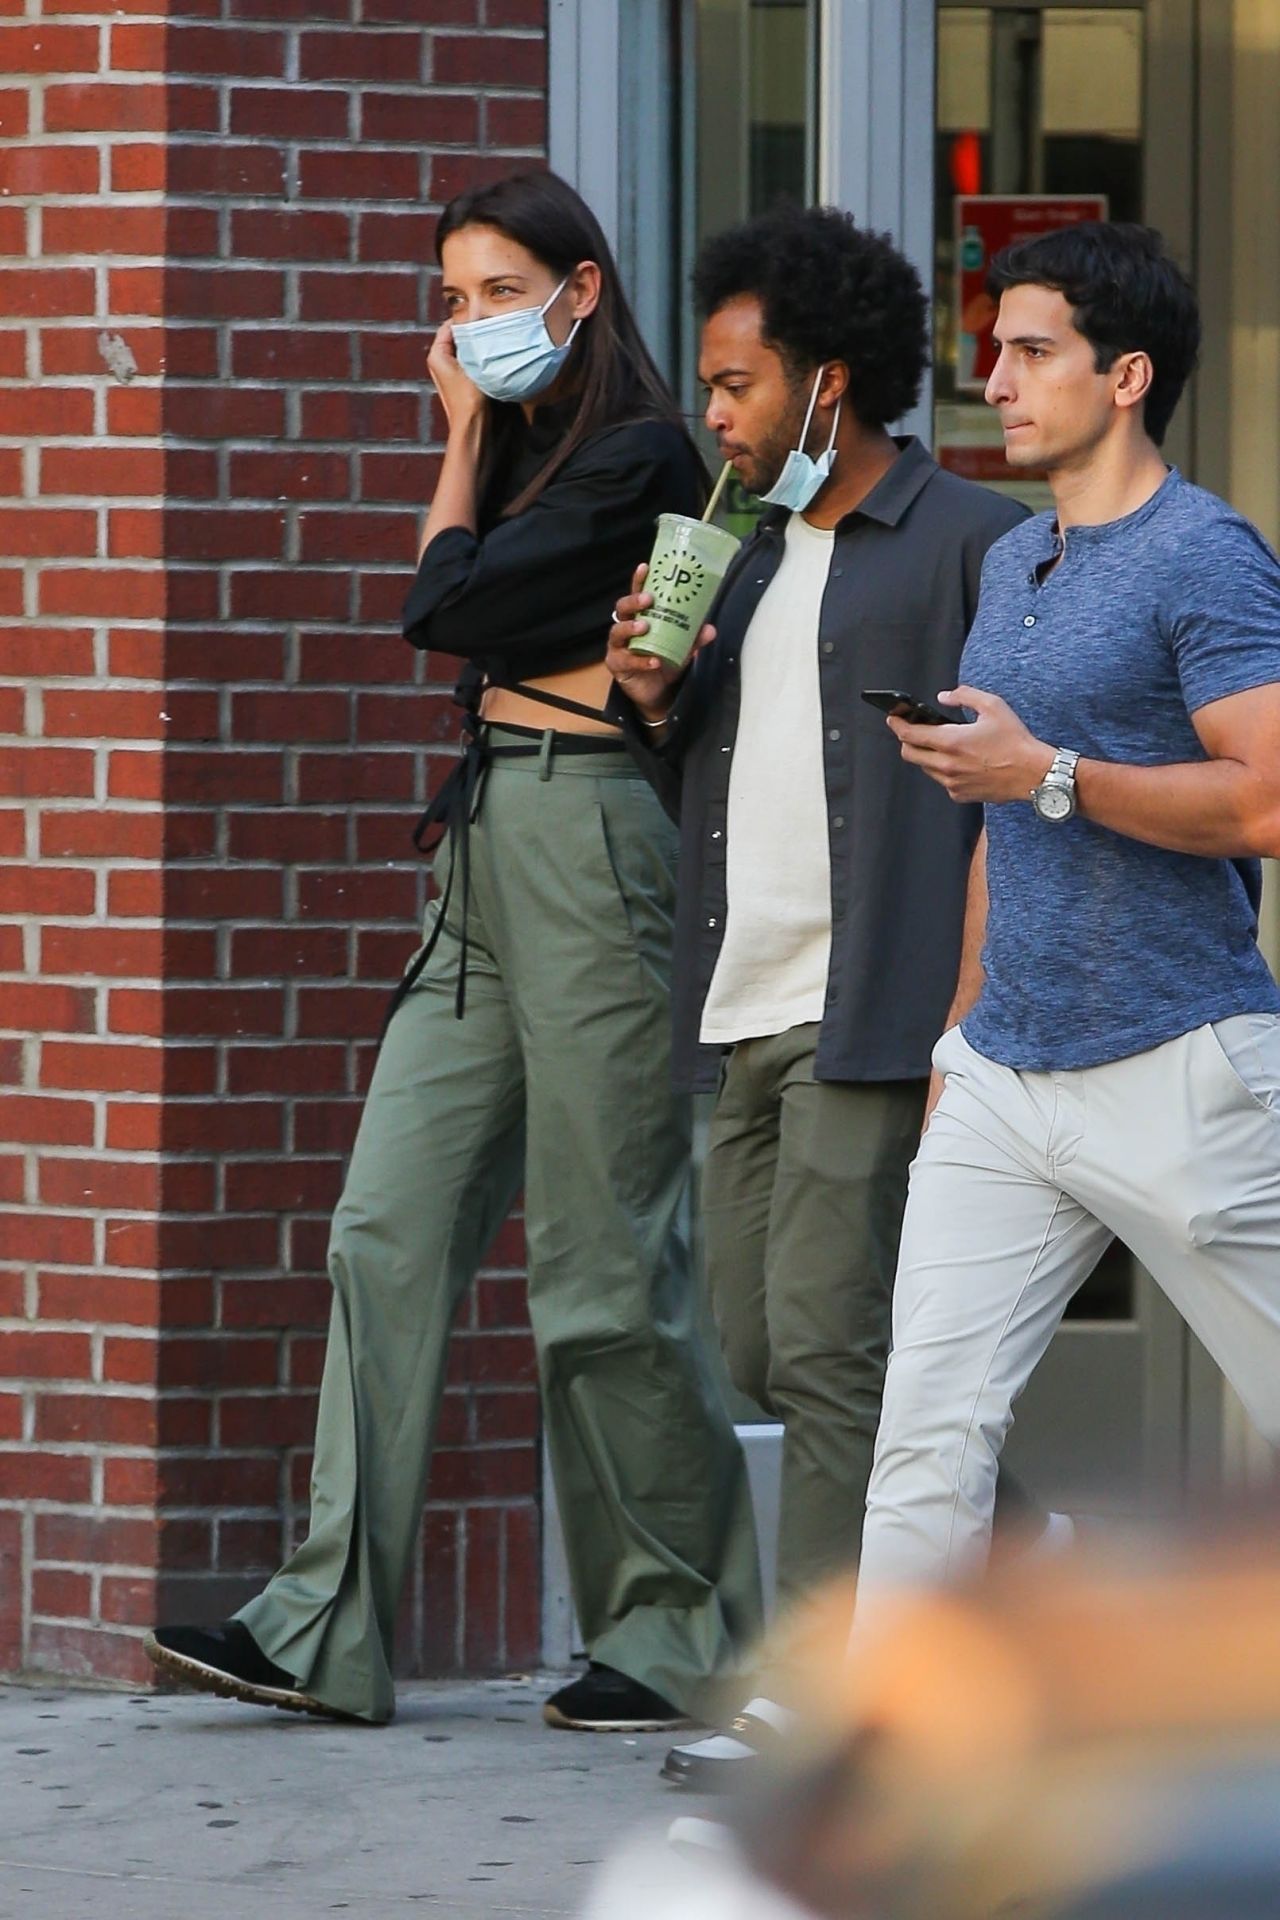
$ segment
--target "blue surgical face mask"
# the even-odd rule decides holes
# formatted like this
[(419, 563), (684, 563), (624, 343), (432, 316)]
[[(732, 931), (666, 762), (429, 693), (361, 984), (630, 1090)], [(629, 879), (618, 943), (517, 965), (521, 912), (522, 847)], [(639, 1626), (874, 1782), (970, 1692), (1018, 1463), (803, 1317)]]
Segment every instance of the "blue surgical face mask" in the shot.
[(460, 366), (481, 392), (493, 400), (514, 402), (527, 401), (551, 385), (564, 363), (582, 320), (577, 320), (563, 345), (557, 346), (551, 338), (544, 316), (569, 281), (567, 275), (542, 307), (525, 308), (496, 314), (476, 321), (455, 324), (453, 337)]
[(794, 512), (803, 511), (818, 493), (833, 469), (835, 458), (835, 443), (840, 413), (840, 402), (836, 407), (827, 448), (816, 460), (804, 451), (825, 367), (820, 367), (816, 375), (800, 438), (800, 446), (791, 451), (778, 479), (769, 491), (760, 496), (765, 503), (787, 508)]

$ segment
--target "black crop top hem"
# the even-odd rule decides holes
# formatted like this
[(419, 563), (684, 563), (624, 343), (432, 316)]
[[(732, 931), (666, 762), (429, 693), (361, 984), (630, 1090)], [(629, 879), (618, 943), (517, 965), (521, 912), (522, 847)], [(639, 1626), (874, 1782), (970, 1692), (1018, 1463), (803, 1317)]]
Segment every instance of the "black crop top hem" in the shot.
[[(505, 685), (598, 662), (604, 658), (612, 608), (629, 586), (635, 566), (648, 556), (660, 512), (699, 513), (704, 485), (700, 462), (687, 436), (673, 423), (652, 418), (605, 429), (581, 445), (527, 510), (504, 521), (495, 510), (477, 534), (459, 526), (442, 530), (426, 548), (404, 608), (404, 633), (413, 645), (459, 656), (481, 671), (492, 684)], [(531, 449), (516, 460), (502, 495), (514, 498), (548, 456), (544, 446), (528, 472)]]

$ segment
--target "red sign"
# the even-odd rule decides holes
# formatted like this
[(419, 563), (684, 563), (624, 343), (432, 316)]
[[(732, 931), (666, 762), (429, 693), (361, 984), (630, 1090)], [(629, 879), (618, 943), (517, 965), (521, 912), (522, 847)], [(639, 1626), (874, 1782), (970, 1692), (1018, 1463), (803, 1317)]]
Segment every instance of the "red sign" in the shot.
[(985, 278), (990, 261), (1005, 245), (1086, 221), (1107, 219), (1108, 201), (1104, 194), (1064, 196), (1032, 195), (957, 195), (954, 199), (956, 282), (957, 392), (981, 391), (995, 366), (996, 354), (992, 336), (997, 306), (985, 290)]

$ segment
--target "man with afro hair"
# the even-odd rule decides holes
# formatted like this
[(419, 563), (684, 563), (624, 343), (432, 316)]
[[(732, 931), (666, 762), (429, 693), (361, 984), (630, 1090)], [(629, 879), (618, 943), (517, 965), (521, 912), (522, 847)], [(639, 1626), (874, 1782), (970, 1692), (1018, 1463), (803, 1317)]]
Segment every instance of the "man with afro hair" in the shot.
[[(889, 1341), (891, 1292), (909, 1168), (925, 1116), (931, 1053), (956, 990), (967, 882), (979, 821), (902, 766), (882, 716), (860, 699), (862, 689), (900, 689), (924, 698), (953, 683), (988, 547), (1025, 516), (1018, 504), (941, 470), (920, 442), (889, 430), (915, 404), (927, 360), (927, 305), (916, 270), (891, 242), (837, 209), (782, 206), (708, 241), (694, 271), (707, 425), (743, 484), (771, 504), (733, 563), (691, 667), (681, 673), (628, 645), (646, 632), (642, 568), (610, 634), (615, 712), (681, 828), (673, 999), (676, 1071), (690, 1087), (718, 1087), (702, 1189), (708, 1277), (724, 1353), (734, 1384), (783, 1425), (777, 1591), (786, 1604), (857, 1560)], [(760, 1697), (736, 1720), (732, 1734), (672, 1750), (665, 1777), (696, 1786), (724, 1785), (788, 1719), (783, 1706)]]

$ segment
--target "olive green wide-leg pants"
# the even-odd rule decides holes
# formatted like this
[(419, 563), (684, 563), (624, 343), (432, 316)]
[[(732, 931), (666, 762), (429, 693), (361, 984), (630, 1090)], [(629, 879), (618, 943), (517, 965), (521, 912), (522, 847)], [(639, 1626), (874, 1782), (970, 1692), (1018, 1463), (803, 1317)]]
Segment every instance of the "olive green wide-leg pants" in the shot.
[(391, 1022), (376, 1067), (331, 1237), (332, 1316), (318, 1417), (309, 1537), (241, 1617), (265, 1653), (324, 1704), (376, 1722), (394, 1712), (391, 1652), (395, 1615), (417, 1536), (453, 1314), (524, 1179), (530, 1301), (545, 1424), (578, 1616), (590, 1654), (695, 1711), (705, 1682), (750, 1640), (761, 1620), (757, 1552), (744, 1460), (696, 1332), (696, 1301), (681, 1224), (689, 1165), (689, 1108), (670, 1088), (668, 1046), (674, 832), (625, 753), (543, 757), (493, 763), (471, 837), (466, 1012), (455, 1018), (462, 887), (455, 885), (443, 934), (427, 967)]

